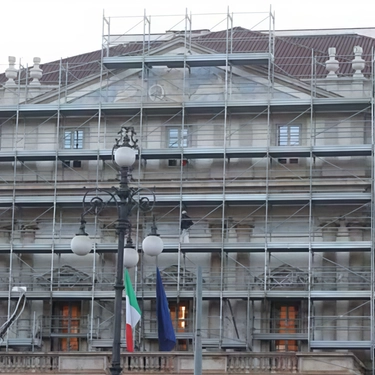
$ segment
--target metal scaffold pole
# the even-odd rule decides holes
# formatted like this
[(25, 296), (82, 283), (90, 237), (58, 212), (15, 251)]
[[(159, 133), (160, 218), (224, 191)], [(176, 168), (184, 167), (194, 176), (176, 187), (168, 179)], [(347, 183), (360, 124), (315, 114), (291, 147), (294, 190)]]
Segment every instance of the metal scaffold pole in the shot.
[(198, 266), (197, 271), (196, 295), (196, 324), (195, 337), (194, 360), (194, 375), (202, 375), (202, 344), (201, 329), (202, 307), (202, 270), (201, 266)]

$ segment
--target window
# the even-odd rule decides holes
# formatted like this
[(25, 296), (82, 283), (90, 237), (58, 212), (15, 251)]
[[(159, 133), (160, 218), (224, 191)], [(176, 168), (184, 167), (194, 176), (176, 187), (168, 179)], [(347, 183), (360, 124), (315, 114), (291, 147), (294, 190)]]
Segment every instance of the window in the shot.
[(60, 303), (56, 303), (54, 307), (53, 326), (53, 336), (55, 336), (54, 345), (58, 347), (52, 350), (65, 351), (79, 351), (81, 315), (80, 303), (70, 302), (62, 302)]
[[(301, 146), (301, 125), (278, 125), (277, 144), (279, 146)], [(281, 164), (298, 164), (298, 158), (278, 158), (278, 162)]]
[[(188, 332), (191, 327), (189, 327), (189, 301), (180, 301), (179, 303), (170, 301), (169, 304), (172, 322), (175, 329), (176, 336), (178, 336), (178, 333)], [(176, 350), (180, 350), (184, 351), (189, 350), (189, 340), (183, 339), (177, 339)]]
[[(273, 331), (278, 334), (291, 335), (301, 332), (300, 322), (301, 320), (299, 316), (300, 307), (299, 304), (279, 304), (277, 303), (273, 305), (273, 317), (272, 321), (273, 327)], [(298, 340), (287, 338), (289, 339), (282, 339), (274, 341), (274, 350), (279, 352), (298, 351)]]
[(176, 167), (182, 165), (184, 167), (188, 165), (188, 161), (187, 159), (183, 159), (182, 161), (178, 159), (169, 159), (168, 162), (168, 166), (171, 167)]
[(278, 146), (299, 146), (301, 142), (300, 141), (300, 125), (279, 125), (278, 128)]
[(67, 149), (82, 149), (83, 147), (83, 130), (65, 130), (64, 133), (64, 148)]
[[(72, 167), (75, 168), (81, 168), (82, 166), (82, 164), (80, 160), (73, 160)], [(63, 166), (66, 167), (70, 167), (71, 165), (71, 161), (69, 160), (64, 160), (63, 162)]]
[(177, 128), (169, 128), (168, 131), (168, 148), (176, 148), (187, 147), (188, 145), (188, 131), (187, 129)]
[[(83, 149), (83, 130), (65, 130), (64, 133), (63, 145), (64, 149)], [(83, 165), (82, 164), (80, 160), (73, 160), (73, 168), (79, 168)], [(71, 161), (69, 160), (64, 160), (63, 162), (63, 166), (66, 167), (70, 167), (71, 165)]]
[[(172, 322), (176, 337), (176, 345), (174, 350), (179, 351), (188, 351), (192, 349), (193, 328), (192, 325), (192, 312), (190, 304), (188, 300), (184, 300), (176, 301), (168, 300), (168, 305)], [(153, 330), (157, 330), (156, 307), (156, 301), (153, 301), (153, 306), (151, 314), (151, 320), (154, 325), (152, 327)], [(164, 286), (168, 288), (168, 285), (175, 285), (177, 279), (165, 277), (165, 274), (162, 275), (163, 278)]]
[[(168, 131), (168, 148), (178, 148), (187, 147), (188, 145), (188, 129), (176, 128), (169, 128)], [(168, 159), (168, 166), (172, 167), (176, 167), (182, 165), (182, 166), (186, 166), (188, 164), (188, 160), (185, 159), (181, 160), (174, 159), (170, 159), (169, 161)]]
[(187, 301), (183, 301), (179, 303), (173, 302), (169, 302), (169, 306), (171, 315), (171, 318), (175, 328), (176, 332), (185, 332), (185, 331), (188, 327), (188, 325), (189, 305)]

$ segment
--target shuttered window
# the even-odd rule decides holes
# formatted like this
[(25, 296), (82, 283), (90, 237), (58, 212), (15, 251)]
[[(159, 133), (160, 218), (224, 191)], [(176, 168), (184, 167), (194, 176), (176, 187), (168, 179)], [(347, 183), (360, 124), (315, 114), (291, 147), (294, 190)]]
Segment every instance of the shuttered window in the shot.
[[(276, 326), (278, 333), (283, 334), (294, 334), (298, 332), (298, 306), (294, 305), (282, 305), (277, 307), (276, 311)], [(298, 345), (297, 340), (276, 340), (275, 345), (276, 351), (284, 352), (293, 351), (298, 351)]]

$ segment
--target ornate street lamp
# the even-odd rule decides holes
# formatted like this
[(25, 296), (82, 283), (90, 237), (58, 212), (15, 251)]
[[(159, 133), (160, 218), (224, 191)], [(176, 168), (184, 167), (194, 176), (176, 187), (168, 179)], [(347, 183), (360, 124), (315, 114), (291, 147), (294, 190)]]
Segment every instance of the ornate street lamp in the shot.
[[(84, 217), (89, 213), (97, 215), (108, 205), (115, 204), (118, 212), (117, 228), (118, 240), (115, 289), (114, 334), (112, 356), (112, 365), (110, 369), (112, 375), (120, 375), (122, 370), (120, 360), (121, 338), (121, 323), (122, 295), (124, 287), (123, 272), (124, 268), (131, 268), (137, 265), (139, 258), (137, 250), (134, 248), (131, 237), (131, 223), (129, 220), (132, 210), (136, 207), (145, 212), (151, 211), (155, 203), (155, 194), (151, 190), (142, 188), (133, 188), (128, 186), (129, 174), (129, 169), (134, 163), (136, 159), (137, 145), (137, 139), (134, 138), (136, 134), (133, 127), (122, 127), (119, 133), (120, 136), (112, 150), (112, 154), (115, 164), (120, 168), (120, 182), (119, 187), (113, 187), (109, 190), (100, 188), (87, 191), (83, 198), (83, 211), (81, 217), (81, 224), (78, 232), (71, 242), (71, 248), (74, 253), (80, 256), (88, 254), (92, 249), (92, 242), (87, 233), (85, 227), (86, 222)], [(152, 227), (151, 234), (144, 239), (142, 247), (145, 254), (152, 256), (158, 256), (163, 250), (163, 242), (156, 232), (155, 221)], [(104, 202), (100, 195), (109, 195), (108, 201)], [(95, 195), (90, 201), (88, 197), (94, 190)], [(152, 198), (146, 196), (140, 197), (146, 191)]]

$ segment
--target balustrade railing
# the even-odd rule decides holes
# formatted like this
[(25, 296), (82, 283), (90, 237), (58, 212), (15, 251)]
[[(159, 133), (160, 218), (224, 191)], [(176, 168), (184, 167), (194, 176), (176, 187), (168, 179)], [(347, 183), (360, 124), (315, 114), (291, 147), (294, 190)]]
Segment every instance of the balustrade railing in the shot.
[[(101, 368), (93, 368), (93, 363), (97, 364), (98, 359), (102, 360), (104, 374), (112, 359), (110, 353), (102, 352), (100, 353), (0, 353), (0, 373), (25, 373), (30, 372), (37, 373), (42, 372), (57, 373), (63, 370), (67, 370), (66, 363), (70, 363), (69, 370), (73, 370), (77, 373), (88, 373), (93, 370), (100, 373)], [(203, 353), (203, 364), (207, 363), (209, 367), (220, 373), (275, 372), (298, 372), (298, 359), (296, 353)], [(179, 373), (180, 369), (186, 373), (193, 372), (194, 354), (181, 352), (163, 353), (153, 352), (155, 353), (131, 353), (123, 354), (121, 359), (124, 372), (129, 373)], [(71, 367), (75, 364), (76, 368)]]
[[(298, 353), (292, 352), (286, 353), (266, 352), (262, 353), (244, 352), (226, 352), (214, 353), (202, 352), (202, 363), (203, 373), (228, 374), (262, 373), (301, 373), (308, 374), (311, 370), (311, 363), (314, 363), (314, 374), (325, 373), (324, 367), (328, 366), (332, 369), (339, 362), (342, 373), (355, 374), (361, 375), (365, 373), (365, 367), (352, 353)], [(111, 354), (107, 352), (90, 353), (86, 352), (66, 353), (30, 353), (22, 352), (16, 353), (0, 352), (0, 373), (46, 373), (55, 374), (66, 372), (77, 374), (107, 374), (111, 361)], [(122, 353), (121, 364), (124, 373), (137, 374), (157, 373), (162, 374), (193, 374), (194, 368), (194, 353), (190, 352), (138, 352), (134, 353)]]
[(17, 373), (26, 372), (32, 372), (36, 373), (41, 372), (57, 372), (59, 367), (59, 354), (45, 353), (0, 353), (0, 373), (9, 373), (13, 372)]

